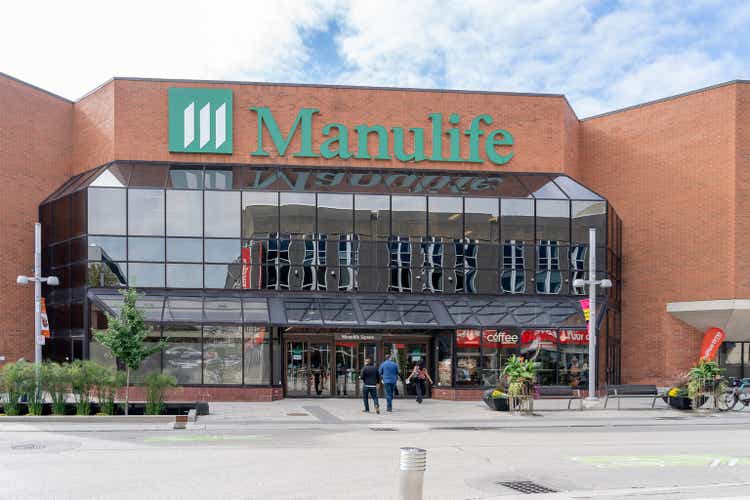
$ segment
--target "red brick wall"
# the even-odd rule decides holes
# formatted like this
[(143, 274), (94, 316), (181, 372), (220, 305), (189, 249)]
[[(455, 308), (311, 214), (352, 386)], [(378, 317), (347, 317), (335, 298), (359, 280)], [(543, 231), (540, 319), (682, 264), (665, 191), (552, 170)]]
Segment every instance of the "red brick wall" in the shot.
[(736, 85), (736, 94), (737, 98), (736, 113), (735, 159), (736, 163), (735, 174), (735, 198), (736, 202), (735, 217), (736, 226), (735, 231), (735, 297), (740, 298), (750, 298), (750, 83)]
[(463, 389), (441, 388), (437, 388), (433, 387), (431, 395), (433, 399), (442, 400), (471, 401), (477, 401), (481, 400), (482, 395), (485, 391), (485, 389)]
[(110, 81), (76, 102), (74, 109), (74, 140), (73, 173), (75, 174), (86, 171), (113, 160), (115, 148), (115, 85), (114, 81)]
[(34, 262), (34, 222), (38, 221), (38, 207), (41, 201), (69, 178), (72, 143), (72, 103), (0, 73), (0, 356), (5, 356), (6, 361), (14, 361), (21, 357), (34, 359), (33, 331), (34, 327), (33, 286), (16, 286), (15, 279), (18, 274), (32, 274)]
[(735, 187), (734, 166), (736, 154), (734, 142), (736, 117), (735, 95), (738, 85), (727, 85), (716, 88), (588, 120), (582, 121), (582, 181), (598, 191), (612, 202), (623, 221), (622, 371), (624, 382), (667, 382), (688, 368), (698, 355), (701, 333), (665, 313), (667, 302), (733, 298), (735, 291)]
[[(217, 402), (221, 401), (226, 402), (246, 401), (257, 402), (278, 400), (283, 398), (283, 390), (279, 387), (234, 387), (205, 386), (201, 387), (179, 387), (166, 390), (166, 402), (191, 402), (198, 401)], [(146, 401), (146, 388), (142, 386), (130, 387), (129, 401)], [(119, 390), (117, 399), (124, 399), (125, 390)]]

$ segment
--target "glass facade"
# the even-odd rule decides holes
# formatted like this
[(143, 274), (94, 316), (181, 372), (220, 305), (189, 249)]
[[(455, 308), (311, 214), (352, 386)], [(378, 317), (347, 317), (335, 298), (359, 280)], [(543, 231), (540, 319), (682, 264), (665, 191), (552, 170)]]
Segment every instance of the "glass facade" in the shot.
[[(561, 175), (373, 171), (271, 167), (234, 167), (116, 162), (75, 177), (39, 206), (44, 233), (43, 272), (61, 277), (61, 287), (46, 290), (48, 310), (55, 334), (45, 350), (49, 358), (62, 359), (95, 353), (88, 340), (97, 313), (91, 305), (88, 290), (134, 286), (148, 290), (246, 291), (250, 293), (315, 293), (316, 301), (284, 302), (284, 325), (320, 320), (322, 324), (378, 327), (419, 324), (435, 328), (467, 324), (500, 330), (509, 326), (522, 328), (526, 317), (516, 305), (553, 296), (570, 300), (586, 291), (572, 286), (574, 279), (588, 277), (588, 229), (598, 228), (597, 278), (609, 277), (616, 286), (603, 293), (602, 348), (606, 353), (601, 367), (610, 381), (619, 378), (619, 318), (621, 222), (607, 201), (569, 178)], [(159, 335), (170, 336), (170, 347), (160, 355), (159, 368), (176, 376), (181, 384), (267, 384), (273, 376), (274, 336), (285, 327), (268, 319), (234, 324), (182, 316), (192, 309), (164, 301)], [(434, 367), (444, 382), (448, 368), (455, 386), (490, 386), (509, 351), (505, 347), (486, 345), (457, 345), (454, 330), (445, 330), (434, 337), (441, 354), (434, 358)], [(545, 362), (545, 382), (568, 382), (585, 360), (572, 345), (546, 340), (536, 355)], [(543, 325), (528, 321), (532, 328), (578, 328), (547, 311)], [(342, 292), (362, 295), (350, 305), (336, 303)], [(443, 306), (406, 298), (440, 295)], [(393, 313), (393, 304), (413, 304), (408, 312)], [(477, 322), (455, 321), (463, 315)], [(375, 293), (387, 300), (366, 297)], [(475, 297), (470, 304), (460, 297)]]

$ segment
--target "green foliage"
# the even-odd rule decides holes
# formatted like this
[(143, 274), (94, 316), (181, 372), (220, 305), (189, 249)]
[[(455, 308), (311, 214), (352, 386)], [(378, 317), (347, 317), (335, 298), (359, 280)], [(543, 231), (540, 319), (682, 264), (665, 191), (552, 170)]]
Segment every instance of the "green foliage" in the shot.
[(96, 371), (96, 375), (94, 388), (101, 413), (105, 415), (113, 415), (115, 412), (115, 401), (117, 390), (122, 387), (124, 387), (126, 382), (124, 373), (119, 372), (112, 368), (98, 365)]
[(87, 361), (75, 360), (70, 365), (69, 371), (70, 375), (70, 382), (76, 405), (76, 415), (90, 415), (90, 403), (92, 390), (97, 381), (97, 377), (100, 372), (100, 365), (92, 361)]
[(691, 368), (688, 374), (687, 391), (688, 395), (693, 401), (697, 401), (699, 397), (711, 393), (719, 394), (726, 390), (726, 386), (721, 380), (721, 373), (723, 371), (715, 361), (711, 361), (701, 360), (697, 365)]
[(513, 355), (506, 361), (506, 365), (503, 369), (503, 376), (507, 378), (508, 384), (508, 388), (507, 392), (510, 397), (514, 397), (526, 392), (533, 383), (536, 377), (537, 365), (534, 361), (526, 360), (521, 357)]
[(108, 327), (105, 331), (94, 332), (95, 340), (108, 349), (115, 358), (126, 365), (127, 374), (126, 379), (126, 391), (125, 410), (127, 415), (129, 400), (130, 371), (138, 369), (144, 360), (153, 354), (163, 349), (166, 345), (168, 339), (163, 339), (154, 345), (149, 345), (144, 342), (152, 329), (145, 323), (142, 313), (136, 308), (137, 293), (134, 287), (119, 291), (123, 297), (123, 304), (118, 317), (107, 315)]
[(52, 415), (65, 415), (65, 406), (67, 393), (70, 391), (70, 365), (66, 364), (61, 364), (47, 362), (42, 365), (42, 389), (49, 394), (52, 402)]
[(21, 392), (26, 398), (29, 415), (40, 416), (42, 413), (44, 400), (41, 382), (42, 374), (39, 366), (39, 384), (37, 384), (37, 370), (35, 364), (24, 361), (20, 361), (16, 364), (19, 369), (21, 378), (20, 383)]
[(176, 378), (171, 375), (167, 375), (153, 372), (146, 376), (145, 381), (147, 388), (147, 400), (145, 409), (145, 413), (151, 415), (159, 415), (163, 413), (165, 405), (164, 404), (165, 390), (171, 387), (175, 387), (177, 384)]
[(7, 363), (3, 368), (1, 375), (3, 390), (5, 394), (4, 411), (7, 416), (16, 416), (20, 414), (20, 406), (18, 402), (23, 393), (23, 374), (25, 361), (19, 361), (15, 363)]

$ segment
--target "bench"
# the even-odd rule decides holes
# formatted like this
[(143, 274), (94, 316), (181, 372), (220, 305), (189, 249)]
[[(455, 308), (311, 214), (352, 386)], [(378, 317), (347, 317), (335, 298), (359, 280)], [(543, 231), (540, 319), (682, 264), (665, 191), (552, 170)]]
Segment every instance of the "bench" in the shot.
[(573, 401), (577, 399), (579, 402), (579, 410), (583, 410), (583, 401), (580, 390), (571, 387), (567, 385), (550, 385), (546, 386), (539, 386), (538, 395), (538, 399), (568, 399), (568, 409), (570, 409)]
[(606, 395), (604, 404), (604, 408), (606, 408), (609, 398), (617, 399), (618, 405), (618, 411), (620, 408), (620, 400), (623, 398), (652, 398), (652, 408), (654, 408), (656, 399), (661, 396), (655, 385), (648, 385), (627, 384), (623, 385), (615, 385), (607, 386), (606, 391)]

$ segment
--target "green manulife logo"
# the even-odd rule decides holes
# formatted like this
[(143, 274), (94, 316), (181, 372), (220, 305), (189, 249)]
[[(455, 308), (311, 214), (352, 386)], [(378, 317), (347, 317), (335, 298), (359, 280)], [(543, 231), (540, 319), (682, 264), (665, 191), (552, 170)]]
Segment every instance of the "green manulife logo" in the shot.
[(168, 92), (169, 106), (169, 151), (187, 153), (209, 153), (232, 154), (232, 91), (228, 89), (190, 88), (170, 88)]

